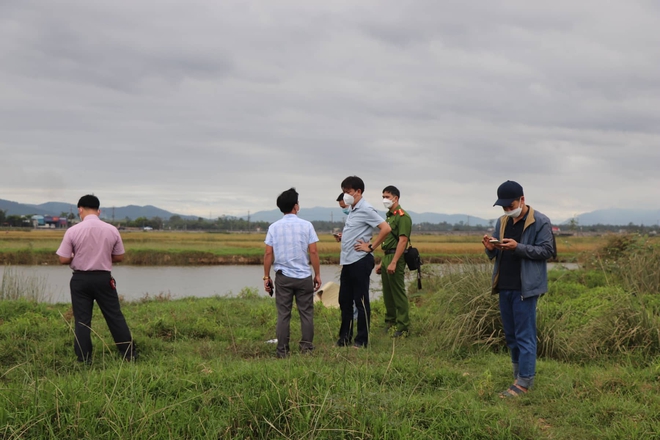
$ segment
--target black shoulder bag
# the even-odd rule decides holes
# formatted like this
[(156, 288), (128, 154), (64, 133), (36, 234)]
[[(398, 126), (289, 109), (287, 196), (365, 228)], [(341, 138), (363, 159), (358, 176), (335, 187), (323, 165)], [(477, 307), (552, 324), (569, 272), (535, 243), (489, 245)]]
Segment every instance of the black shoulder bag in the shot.
[[(417, 282), (418, 290), (422, 289), (422, 282), (421, 269), (422, 263), (420, 255), (418, 249), (412, 246), (411, 241), (409, 236), (408, 238), (408, 246), (404, 252), (404, 260), (409, 270), (413, 271), (417, 269)], [(396, 237), (398, 244), (399, 236), (391, 232), (392, 235)]]
[(418, 290), (422, 289), (422, 284), (421, 267), (422, 263), (420, 255), (418, 249), (412, 246), (409, 237), (409, 244), (408, 248), (404, 252), (404, 259), (410, 271), (417, 270), (417, 282)]

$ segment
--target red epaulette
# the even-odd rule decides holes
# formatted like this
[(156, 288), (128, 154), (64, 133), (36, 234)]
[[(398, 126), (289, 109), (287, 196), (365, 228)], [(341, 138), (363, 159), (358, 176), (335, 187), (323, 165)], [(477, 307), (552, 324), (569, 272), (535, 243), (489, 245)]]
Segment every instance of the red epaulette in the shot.
[(396, 213), (401, 216), (404, 216), (405, 214), (405, 213), (402, 209), (398, 209), (398, 211)]

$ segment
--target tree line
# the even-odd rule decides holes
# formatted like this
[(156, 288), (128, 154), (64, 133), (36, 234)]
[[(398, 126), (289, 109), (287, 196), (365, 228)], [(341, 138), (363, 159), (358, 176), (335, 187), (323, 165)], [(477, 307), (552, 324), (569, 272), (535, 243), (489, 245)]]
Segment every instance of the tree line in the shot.
[[(113, 221), (105, 220), (121, 229), (126, 228), (150, 228), (155, 230), (194, 231), (252, 232), (266, 232), (271, 223), (264, 221), (249, 221), (242, 218), (231, 216), (222, 216), (215, 219), (207, 219), (200, 217), (192, 219), (175, 215), (166, 220), (160, 217), (141, 217), (134, 219), (127, 218)], [(623, 231), (629, 233), (654, 234), (658, 231), (658, 225), (636, 225), (631, 222), (626, 225), (616, 225), (602, 224), (583, 226), (578, 223), (577, 219), (572, 219), (568, 224), (560, 225), (562, 232), (584, 232), (603, 233)], [(437, 223), (422, 222), (413, 224), (413, 231), (420, 233), (449, 232), (479, 232), (493, 227), (493, 220), (487, 225), (478, 224), (474, 226), (461, 221), (454, 224), (445, 222)], [(6, 210), (0, 210), (0, 227), (32, 227), (31, 215), (7, 215)], [(311, 221), (317, 231), (335, 231), (343, 229), (344, 223), (340, 221)], [(60, 216), (67, 218), (69, 226), (75, 223), (76, 217), (73, 213), (62, 212)]]

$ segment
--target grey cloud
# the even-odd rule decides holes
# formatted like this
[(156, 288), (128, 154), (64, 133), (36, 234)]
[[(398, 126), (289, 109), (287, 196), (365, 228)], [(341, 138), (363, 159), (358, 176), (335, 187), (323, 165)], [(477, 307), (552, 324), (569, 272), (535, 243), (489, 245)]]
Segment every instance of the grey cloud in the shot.
[[(298, 188), (306, 206), (333, 206), (341, 179), (353, 173), (365, 178), (368, 200), (378, 203), (381, 188), (392, 183), (404, 190), (407, 209), (490, 216), (495, 187), (507, 178), (520, 179), (544, 212), (560, 214), (617, 203), (645, 203), (659, 182), (655, 171), (660, 164), (659, 110), (658, 6), (643, 2), (574, 2), (532, 3), (522, 0), (498, 2), (371, 1), (363, 2), (232, 1), (224, 2), (65, 2), (48, 9), (40, 1), (0, 3), (0, 148), (13, 154), (0, 164), (0, 174), (19, 178), (22, 184), (2, 183), (0, 192), (40, 204), (45, 196), (74, 199), (91, 186), (112, 204), (153, 204), (170, 210), (207, 216), (209, 209), (230, 214), (272, 208), (274, 196), (291, 185)], [(49, 174), (60, 189), (47, 194), (38, 176)]]

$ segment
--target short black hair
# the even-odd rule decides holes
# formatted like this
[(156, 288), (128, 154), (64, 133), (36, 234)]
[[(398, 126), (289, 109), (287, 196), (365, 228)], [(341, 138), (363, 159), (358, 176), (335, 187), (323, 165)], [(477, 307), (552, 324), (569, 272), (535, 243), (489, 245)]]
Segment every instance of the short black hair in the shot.
[(363, 180), (357, 176), (349, 176), (342, 181), (341, 186), (342, 190), (351, 189), (356, 190), (360, 190), (363, 194), (365, 190), (365, 186)]
[(342, 193), (344, 192), (340, 193), (336, 200), (338, 202), (343, 201), (343, 199), (344, 193)]
[(285, 191), (280, 194), (277, 199), (277, 205), (281, 212), (285, 214), (291, 213), (295, 205), (298, 204), (298, 194), (293, 187)]
[(79, 200), (77, 206), (78, 208), (82, 207), (83, 208), (98, 210), (100, 206), (100, 202), (99, 200), (96, 196), (92, 195), (83, 195)]
[(386, 192), (392, 194), (392, 195), (397, 197), (400, 198), (400, 191), (394, 186), (390, 185), (386, 187), (385, 187), (382, 192), (384, 193)]

